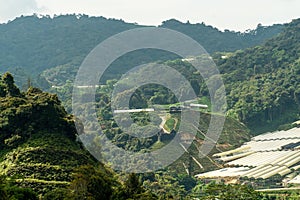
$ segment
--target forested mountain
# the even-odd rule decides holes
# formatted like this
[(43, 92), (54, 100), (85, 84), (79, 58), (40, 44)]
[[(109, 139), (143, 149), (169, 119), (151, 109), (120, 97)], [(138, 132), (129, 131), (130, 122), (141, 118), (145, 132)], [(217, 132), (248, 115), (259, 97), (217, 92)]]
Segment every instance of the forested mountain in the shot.
[(37, 73), (49, 68), (59, 65), (72, 62), (73, 63), (79, 64), (86, 55), (99, 43), (108, 37), (122, 31), (134, 28), (138, 26), (119, 20), (108, 19), (101, 17), (94, 17), (70, 15), (58, 16), (54, 18), (45, 17), (39, 18), (35, 16), (20, 17), (6, 24), (0, 24), (0, 61), (1, 71), (5, 71), (10, 67), (19, 67), (28, 72), (32, 72)]
[[(95, 46), (108, 37), (120, 32), (130, 29), (144, 26), (125, 22), (121, 20), (109, 19), (102, 17), (90, 17), (86, 15), (63, 15), (52, 18), (45, 16), (41, 17), (35, 16), (23, 16), (5, 24), (0, 24), (0, 71), (3, 72), (11, 68), (20, 68), (30, 74), (38, 74), (45, 70), (56, 66), (68, 64), (78, 67), (83, 59)], [(182, 23), (175, 20), (164, 21), (161, 27), (173, 29), (184, 33), (190, 36), (199, 42), (210, 53), (217, 51), (232, 51), (256, 45), (261, 43), (279, 33), (285, 25), (275, 25), (268, 27), (258, 26), (256, 30), (249, 31), (244, 33), (229, 31), (222, 32), (215, 28), (203, 24), (196, 24)], [(142, 56), (144, 60), (154, 61), (158, 59), (162, 59), (161, 55), (146, 53)], [(168, 57), (165, 59), (170, 59), (174, 57)]]
[(229, 52), (254, 46), (262, 44), (266, 40), (276, 35), (281, 32), (285, 25), (278, 24), (270, 26), (262, 26), (260, 23), (255, 30), (248, 30), (244, 33), (227, 30), (223, 32), (211, 26), (207, 25), (203, 23), (191, 24), (189, 22), (185, 23), (180, 22), (174, 19), (164, 21), (160, 27), (167, 28), (181, 32), (191, 37), (200, 43), (209, 53), (218, 52), (224, 51)]
[(300, 19), (293, 20), (281, 34), (269, 40), (263, 45), (226, 55), (218, 54), (216, 57), (216, 61), (224, 78), (228, 95), (227, 97), (229, 108), (229, 114), (244, 122), (253, 129), (259, 129), (258, 132), (264, 131), (266, 127), (273, 129), (278, 127), (278, 125), (294, 121), (299, 119), (300, 99), (300, 43)]
[[(200, 160), (199, 150), (213, 113), (201, 113), (196, 139), (185, 154), (166, 169), (159, 172), (140, 175), (117, 173), (97, 161), (86, 151), (78, 140), (74, 122), (78, 120), (66, 111), (57, 95), (46, 93), (39, 89), (31, 87), (32, 82), (25, 77), (26, 71), (36, 75), (42, 72), (51, 84), (62, 84), (55, 91), (62, 96), (65, 104), (70, 106), (72, 87), (72, 80), (81, 61), (92, 48), (106, 38), (118, 32), (142, 26), (126, 23), (121, 20), (108, 19), (97, 17), (66, 15), (68, 16), (44, 17), (40, 18), (36, 16), (21, 17), (9, 23), (0, 25), (0, 71), (5, 71), (9, 68), (19, 67), (19, 76), (27, 83), (22, 91), (15, 85), (12, 75), (7, 73), (0, 78), (0, 194), (2, 199), (38, 199), (38, 195), (44, 199), (82, 199), (87, 197), (93, 199), (184, 199), (199, 198), (199, 194), (208, 195), (207, 199), (220, 197), (238, 191), (246, 195), (254, 195), (253, 199), (262, 199), (260, 194), (241, 186), (207, 185), (194, 179), (192, 175), (210, 169), (222, 167), (208, 156)], [(250, 138), (247, 126), (255, 133), (265, 130), (273, 130), (284, 124), (299, 119), (300, 95), (300, 43), (300, 18), (289, 24), (266, 27), (258, 26), (256, 30), (245, 33), (239, 33), (228, 31), (222, 32), (213, 27), (202, 24), (182, 23), (172, 19), (162, 23), (161, 27), (179, 30), (199, 41), (212, 55), (223, 76), (227, 93), (228, 113), (223, 131), (216, 146), (211, 153), (227, 150), (238, 146)], [(110, 80), (96, 91), (96, 112), (104, 134), (117, 146), (128, 151), (154, 151), (168, 144), (172, 135), (176, 133), (176, 127), (180, 122), (180, 113), (166, 113), (166, 127), (172, 134), (139, 139), (122, 132), (112, 117), (110, 94), (113, 89), (114, 81)], [(173, 103), (178, 103), (173, 94), (158, 86), (149, 85), (135, 91), (131, 99), (132, 108), (152, 104), (165, 104), (169, 106)], [(162, 62), (180, 71), (190, 82), (200, 100), (209, 100), (207, 88), (189, 63), (177, 58), (177, 60)], [(175, 59), (172, 55), (161, 52), (144, 51), (136, 52), (115, 62), (115, 68), (131, 66), (141, 61), (146, 62)], [(130, 115), (136, 124), (143, 126), (151, 121), (145, 113)], [(130, 59), (137, 56), (141, 58), (138, 62)], [(199, 159), (202, 168), (192, 158)], [(82, 90), (81, 95), (91, 95)], [(236, 51), (229, 53), (216, 51)], [(47, 85), (46, 79), (41, 80)], [(156, 116), (157, 121), (163, 120)], [(89, 112), (83, 108), (82, 112)]]
[[(108, 167), (97, 161), (85, 150), (80, 142), (76, 140), (78, 133), (75, 128), (75, 117), (66, 112), (55, 94), (46, 93), (36, 88), (29, 87), (26, 92), (20, 92), (19, 88), (14, 84), (14, 80), (11, 74), (5, 73), (0, 79), (0, 100), (1, 104), (0, 113), (0, 194), (2, 200), (15, 199), (33, 200), (42, 199), (48, 200), (59, 199), (118, 199), (122, 200), (131, 199), (190, 199), (194, 197), (210, 195), (221, 195), (221, 191), (216, 193), (212, 187), (235, 190), (231, 186), (219, 185), (207, 185), (186, 174), (181, 163), (186, 163), (193, 172), (202, 171), (196, 163), (191, 163), (189, 155), (185, 154), (168, 169), (155, 173), (148, 173), (139, 175), (133, 174), (125, 174), (114, 172)], [(248, 139), (247, 129), (236, 120), (227, 119), (217, 148), (225, 150), (239, 144), (243, 141)], [(120, 134), (117, 140), (119, 146), (125, 144), (124, 149), (133, 150), (144, 144), (137, 144), (128, 139), (122, 141), (125, 135)], [(261, 197), (261, 194), (245, 186), (234, 186), (254, 197)], [(217, 164), (208, 157), (201, 161), (203, 166), (208, 169)], [(190, 151), (193, 156), (198, 157), (198, 141), (204, 138), (199, 135), (194, 146)], [(200, 123), (204, 132), (207, 127), (210, 116), (205, 113)], [(105, 111), (108, 105), (103, 101), (99, 112)], [(110, 136), (119, 131), (114, 127), (107, 127), (111, 130)], [(104, 126), (109, 126), (114, 123), (109, 122)], [(102, 94), (105, 100), (107, 94)], [(236, 192), (237, 196), (243, 195)]]
[(0, 84), (0, 99), (1, 103), (0, 114), (0, 175), (6, 175), (12, 179), (14, 185), (18, 185), (27, 188), (31, 188), (38, 193), (46, 193), (57, 186), (62, 187), (66, 187), (71, 179), (71, 173), (73, 169), (82, 164), (96, 164), (90, 155), (82, 149), (79, 144), (75, 142), (76, 136), (76, 130), (74, 122), (75, 118), (67, 114), (61, 105), (56, 95), (45, 93), (38, 89), (33, 88), (29, 88), (26, 93), (22, 93), (14, 84), (11, 74), (6, 74), (1, 77)]
[[(268, 40), (263, 44), (243, 50), (239, 50), (235, 52), (219, 53), (214, 53), (213, 58), (223, 76), (226, 85), (228, 108), (228, 115), (245, 123), (251, 129), (253, 133), (259, 133), (285, 127), (280, 125), (287, 124), (299, 119), (299, 47), (299, 37), (300, 33), (299, 28), (299, 19), (286, 25), (282, 33)], [(56, 85), (65, 84), (66, 80), (71, 80), (76, 74), (76, 69), (73, 65), (67, 64), (43, 72), (43, 76), (52, 84)], [(189, 78), (196, 91), (199, 96), (207, 96), (207, 90), (203, 87), (204, 83), (193, 74)], [(168, 65), (174, 67), (185, 75), (190, 67), (189, 63), (179, 60), (165, 62)], [(67, 82), (65, 89), (58, 89), (57, 92), (66, 93), (66, 90), (71, 90), (71, 82)], [(173, 20), (172, 23), (180, 23)], [(195, 26), (186, 24), (183, 26)], [(195, 84), (200, 84), (200, 86), (195, 86)], [(171, 22), (164, 22), (167, 24)]]
[(123, 175), (124, 184), (117, 179), (115, 172), (94, 159), (83, 147), (76, 138), (78, 133), (75, 127), (75, 117), (66, 113), (56, 95), (43, 92), (39, 89), (30, 87), (26, 92), (22, 92), (15, 86), (13, 78), (11, 74), (7, 73), (0, 77), (0, 100), (1, 104), (0, 111), (0, 200), (10, 200), (14, 199), (23, 200), (31, 200), (44, 199), (48, 200), (59, 199), (131, 199), (156, 199), (154, 194), (142, 187), (140, 181), (136, 175)]

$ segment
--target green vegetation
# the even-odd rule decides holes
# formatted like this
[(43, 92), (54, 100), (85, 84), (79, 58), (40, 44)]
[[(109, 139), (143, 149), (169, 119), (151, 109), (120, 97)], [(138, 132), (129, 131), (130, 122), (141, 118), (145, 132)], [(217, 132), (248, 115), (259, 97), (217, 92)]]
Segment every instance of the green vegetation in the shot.
[[(179, 128), (181, 113), (176, 113), (170, 114), (163, 108), (169, 108), (168, 104), (163, 105), (168, 101), (166, 100), (156, 102), (163, 109), (157, 114), (143, 112), (130, 114), (131, 119), (134, 123), (128, 127), (119, 127), (117, 122), (121, 122), (124, 123), (128, 121), (128, 116), (119, 115), (113, 116), (111, 109), (111, 102), (109, 97), (113, 89), (113, 82), (109, 81), (107, 83), (97, 90), (96, 97), (96, 108), (98, 120), (100, 122), (103, 132), (115, 145), (128, 151), (141, 152), (154, 151), (166, 145), (175, 135)], [(185, 154), (173, 164), (169, 168), (183, 174), (186, 173), (182, 163), (190, 163), (193, 175), (209, 169), (214, 169), (220, 167), (210, 156), (214, 153), (236, 147), (249, 140), (250, 136), (247, 127), (232, 118), (228, 117), (225, 122), (224, 128), (218, 141), (217, 147), (208, 157), (202, 158), (200, 162), (203, 164), (203, 168), (199, 168), (197, 164), (189, 160), (189, 156)], [(132, 108), (147, 108), (147, 105), (152, 105), (153, 96), (158, 95), (165, 95), (170, 92), (162, 87), (156, 87), (156, 85), (149, 84), (138, 89), (133, 95), (129, 104), (137, 107)], [(195, 142), (190, 147), (189, 152), (196, 158), (200, 160), (198, 147), (200, 147), (208, 128), (211, 118), (211, 113), (200, 113), (201, 117), (200, 116), (199, 126), (195, 127), (191, 124), (185, 124), (190, 129), (196, 129), (197, 134)], [(152, 133), (158, 133), (159, 131), (158, 126), (162, 123), (161, 116), (166, 116), (166, 122), (164, 126), (171, 134), (166, 134), (164, 133), (152, 135), (151, 137), (143, 138), (136, 137), (131, 134), (127, 134), (127, 131), (138, 135)], [(143, 102), (141, 107), (136, 106), (140, 104), (132, 103), (132, 101), (136, 101), (134, 98), (138, 99), (138, 103)], [(123, 92), (115, 98), (118, 99), (122, 99)], [(89, 95), (89, 94), (82, 91), (82, 96)], [(196, 114), (200, 111), (191, 111), (191, 114)], [(147, 129), (142, 128), (147, 125)], [(223, 118), (223, 116), (215, 116), (218, 117)]]
[(31, 188), (38, 193), (45, 193), (56, 187), (66, 187), (71, 180), (71, 173), (75, 167), (87, 163), (95, 164), (95, 162), (91, 156), (85, 151), (84, 151), (79, 143), (75, 142), (77, 132), (74, 123), (76, 119), (72, 116), (67, 114), (56, 95), (45, 93), (38, 89), (34, 88), (29, 88), (27, 92), (20, 92), (18, 88), (14, 85), (13, 77), (8, 72), (1, 77), (0, 86), (1, 94), (0, 99), (1, 103), (0, 114), (0, 145), (1, 149), (0, 168), (0, 173), (10, 177), (15, 184), (27, 188)]
[[(138, 197), (141, 199), (154, 199), (152, 194), (145, 189), (141, 188), (141, 183), (131, 182), (135, 180), (130, 177), (128, 181), (124, 183), (115, 178), (116, 174), (100, 163), (96, 162), (87, 151), (83, 149), (81, 144), (76, 142), (77, 132), (75, 126), (75, 117), (66, 113), (56, 95), (45, 93), (36, 88), (29, 88), (27, 92), (21, 92), (14, 84), (12, 74), (6, 73), (0, 78), (1, 104), (0, 117), (0, 145), (1, 149), (0, 168), (0, 189), (1, 199), (16, 199), (25, 200), (38, 199), (38, 196), (48, 199), (116, 199), (113, 197), (122, 194), (127, 194), (120, 199), (128, 199)], [(140, 188), (135, 191), (135, 187)]]
[[(246, 124), (251, 130), (255, 134), (278, 129), (280, 125), (287, 124), (299, 119), (299, 80), (299, 68), (300, 64), (299, 57), (299, 43), (300, 35), (299, 26), (300, 20), (294, 20), (292, 23), (288, 24), (281, 34), (269, 40), (260, 46), (237, 51), (231, 54), (215, 53), (213, 57), (222, 74), (227, 93), (228, 115)], [(205, 82), (195, 71), (191, 64), (178, 59), (164, 63), (177, 70), (187, 78), (198, 96), (202, 101), (210, 106), (209, 102), (207, 101), (210, 97)], [(142, 99), (150, 99), (148, 105), (163, 104), (175, 104), (177, 100), (171, 91), (167, 90), (160, 86), (154, 85), (148, 85), (138, 89), (135, 96), (136, 101), (132, 101), (132, 105), (145, 106), (145, 102), (141, 105), (137, 103)], [(183, 91), (185, 87), (183, 84), (177, 91)], [(134, 83), (122, 81), (127, 85), (134, 85)], [(201, 58), (200, 62), (205, 62), (206, 58)], [(218, 91), (212, 95), (217, 95)], [(212, 97), (217, 99), (217, 96)]]
[[(144, 26), (113, 19), (107, 19), (103, 17), (92, 17), (85, 15), (63, 15), (52, 18), (48, 16), (40, 17), (35, 15), (31, 16), (22, 16), (6, 24), (0, 24), (0, 73), (9, 70), (14, 74), (19, 86), (26, 85), (29, 76), (33, 83), (45, 88), (47, 87), (47, 80), (56, 86), (58, 82), (63, 83), (67, 80), (73, 80), (77, 70), (83, 60), (90, 51), (97, 45), (104, 40), (113, 35), (123, 31)], [(175, 20), (169, 20), (162, 23), (162, 28), (169, 28), (184, 33), (198, 41), (210, 53), (218, 51), (232, 51), (249, 47), (259, 44), (279, 33), (283, 30), (284, 25), (276, 25), (268, 27), (258, 26), (256, 30), (252, 30), (244, 33), (229, 31), (222, 32), (215, 28), (203, 24), (198, 24), (182, 23)], [(144, 63), (152, 62), (158, 60), (168, 60), (177, 58), (177, 56), (157, 50), (146, 49), (146, 50), (129, 53), (121, 58), (112, 65), (116, 66), (110, 71), (106, 80), (117, 78), (111, 75), (117, 74), (119, 75), (126, 71), (128, 66), (137, 66)], [(41, 73), (46, 70), (42, 76), (37, 76)], [(124, 68), (124, 72), (119, 70)], [(69, 74), (73, 74), (72, 78)]]
[[(145, 85), (134, 91), (129, 103), (131, 108), (141, 108), (154, 107), (162, 112), (153, 115), (145, 112), (129, 114), (135, 124), (122, 129), (115, 120), (127, 122), (129, 118), (120, 116), (113, 118), (110, 97), (117, 77), (129, 68), (145, 62), (159, 61), (177, 70), (185, 76), (195, 91), (200, 103), (209, 105), (209, 109), (201, 114), (199, 125), (195, 127), (190, 124), (183, 125), (197, 130), (197, 135), (186, 153), (165, 169), (156, 173), (136, 174), (125, 174), (114, 172), (108, 167), (97, 161), (86, 151), (78, 140), (75, 122), (81, 124), (76, 117), (68, 114), (71, 110), (72, 80), (81, 61), (94, 46), (108, 37), (116, 33), (141, 26), (117, 20), (86, 16), (66, 15), (53, 18), (45, 17), (40, 19), (36, 16), (21, 17), (7, 24), (0, 25), (0, 43), (9, 47), (0, 52), (0, 63), (2, 72), (7, 66), (18, 67), (16, 74), (23, 79), (17, 83), (23, 85), (22, 90), (17, 87), (11, 74), (6, 72), (0, 79), (0, 199), (152, 199), (189, 199), (193, 198), (210, 199), (269, 199), (250, 187), (238, 185), (205, 184), (193, 178), (195, 174), (222, 167), (210, 157), (214, 153), (235, 148), (250, 138), (250, 130), (255, 133), (278, 129), (287, 129), (293, 127), (292, 122), (299, 119), (300, 97), (300, 43), (300, 18), (285, 26), (277, 25), (269, 27), (258, 26), (256, 30), (247, 33), (221, 32), (214, 28), (201, 24), (182, 23), (175, 20), (169, 20), (163, 23), (161, 27), (174, 29), (189, 35), (204, 45), (209, 52), (219, 51), (224, 53), (214, 53), (213, 58), (220, 68), (227, 92), (228, 110), (224, 127), (216, 146), (206, 157), (202, 158), (199, 151), (208, 128), (212, 115), (223, 119), (224, 117), (211, 112), (210, 98), (218, 98), (218, 91), (210, 97), (207, 87), (191, 64), (165, 52), (149, 50), (132, 52), (114, 62), (101, 83), (106, 83), (99, 87), (95, 96), (97, 116), (104, 134), (117, 146), (127, 151), (140, 152), (154, 151), (164, 146), (177, 134), (181, 113), (166, 114), (170, 106), (177, 106), (181, 105), (174, 93), (165, 87), (155, 84)], [(58, 94), (50, 94), (33, 87), (36, 83), (48, 89), (53, 84), (60, 87), (50, 89)], [(164, 127), (170, 134), (163, 133), (158, 127), (162, 121), (162, 115), (168, 115)], [(139, 138), (125, 133), (131, 131), (138, 135), (155, 132), (156, 134), (147, 138)], [(184, 96), (188, 84), (182, 84), (175, 90)], [(135, 85), (135, 81), (131, 79), (119, 82), (129, 87)], [(28, 72), (37, 75), (42, 72), (38, 79), (24, 78)], [(121, 101), (129, 90), (116, 96), (116, 101)], [(264, 41), (274, 35), (278, 35), (259, 46), (251, 47)], [(291, 193), (289, 197), (297, 199), (297, 193)], [(207, 61), (208, 57), (201, 57), (201, 62)], [(279, 192), (273, 196), (286, 195)], [(201, 166), (192, 159), (198, 159)], [(81, 95), (91, 95), (82, 91)], [(13, 53), (4, 51), (9, 48)], [(98, 136), (92, 141), (97, 143)], [(81, 112), (90, 112), (87, 108)], [(191, 114), (200, 111), (192, 110)], [(140, 127), (147, 126), (146, 130)], [(235, 52), (222, 52), (239, 50)], [(25, 36), (30, 39), (24, 40)]]
[(255, 30), (249, 30), (244, 33), (237, 32), (226, 30), (223, 32), (219, 31), (218, 29), (203, 23), (191, 24), (189, 22), (185, 23), (180, 22), (175, 19), (171, 19), (163, 22), (161, 27), (166, 28), (172, 29), (183, 33), (191, 37), (200, 43), (209, 53), (218, 52), (231, 52), (236, 50), (243, 49), (261, 44), (266, 40), (276, 35), (281, 32), (284, 27), (283, 25), (275, 25), (267, 27), (258, 24)]
[[(100, 195), (106, 195), (107, 199), (111, 198), (126, 199), (134, 198), (138, 199), (181, 198), (188, 194), (192, 187), (186, 180), (190, 176), (183, 178), (185, 171), (182, 167), (182, 162), (189, 162), (187, 154), (180, 158), (170, 169), (177, 171), (169, 175), (153, 175), (158, 178), (143, 177), (137, 182), (135, 177), (129, 177), (129, 181), (124, 181), (106, 167), (96, 162), (82, 147), (80, 143), (76, 142), (75, 118), (66, 113), (56, 95), (45, 93), (35, 88), (29, 88), (27, 92), (20, 92), (15, 85), (11, 75), (7, 72), (1, 79), (1, 87), (2, 95), (0, 99), (5, 106), (1, 108), (0, 117), (1, 143), (1, 158), (0, 162), (1, 174), (6, 175), (13, 187), (29, 190), (46, 199), (81, 199), (82, 195), (89, 196), (93, 199)], [(166, 144), (158, 141), (157, 137), (147, 138), (139, 141), (135, 138), (131, 138), (122, 133), (110, 118), (110, 103), (105, 96), (110, 93), (99, 93), (99, 106), (98, 115), (106, 129), (105, 133), (115, 141), (117, 145), (128, 150), (140, 151), (144, 149), (154, 150)], [(223, 142), (228, 146), (238, 144), (236, 140), (243, 141), (249, 138), (245, 127), (234, 120), (226, 125), (223, 133), (225, 137), (221, 136)], [(190, 163), (193, 174), (212, 168), (213, 163), (208, 158), (203, 160), (204, 169), (200, 169)], [(132, 116), (136, 123), (142, 125), (149, 122), (145, 113), (132, 114)], [(206, 131), (210, 118), (210, 114), (204, 114), (201, 123), (201, 131)], [(234, 134), (226, 135), (226, 133), (233, 131), (234, 123), (237, 127), (236, 132), (241, 135)], [(197, 142), (191, 150), (193, 155), (197, 156)], [(109, 90), (110, 85), (106, 85), (99, 90), (105, 91)], [(156, 123), (161, 123), (158, 117)], [(233, 141), (232, 136), (237, 137)], [(162, 194), (167, 190), (168, 194)], [(198, 135), (199, 139), (204, 136)], [(132, 187), (138, 189), (130, 189)]]
[(10, 181), (7, 181), (5, 176), (1, 176), (0, 179), (0, 196), (2, 200), (15, 200), (13, 199), (20, 200), (38, 200), (37, 194), (34, 192), (29, 188), (21, 188), (16, 186), (10, 185), (12, 184), (8, 182)]
[(238, 51), (233, 55), (223, 60), (219, 54), (216, 62), (220, 67), (221, 72), (225, 81), (227, 93), (227, 98), (229, 109), (228, 114), (238, 119), (243, 122), (255, 133), (260, 133), (265, 131), (276, 130), (280, 125), (293, 122), (299, 118), (300, 96), (299, 97), (300, 62), (299, 58), (300, 54), (300, 27), (299, 29), (300, 20), (298, 19), (287, 25), (287, 28), (278, 36), (268, 41), (263, 45), (252, 48), (242, 51)]
[(297, 190), (286, 190), (282, 189), (284, 190), (270, 191), (264, 192), (260, 192), (267, 197), (269, 197), (269, 199), (274, 199), (291, 200), (298, 200), (300, 195), (300, 191), (296, 189)]
[(201, 197), (201, 199), (206, 200), (216, 199), (225, 200), (231, 199), (248, 200), (248, 199), (255, 200), (267, 199), (269, 198), (263, 196), (261, 193), (254, 191), (251, 187), (244, 185), (231, 185), (219, 184), (211, 183), (207, 185), (201, 185), (201, 184), (197, 186), (193, 189), (192, 197), (197, 198)]
[(169, 118), (166, 122), (164, 126), (165, 129), (169, 132), (173, 130), (175, 130), (176, 121), (177, 120), (173, 118)]

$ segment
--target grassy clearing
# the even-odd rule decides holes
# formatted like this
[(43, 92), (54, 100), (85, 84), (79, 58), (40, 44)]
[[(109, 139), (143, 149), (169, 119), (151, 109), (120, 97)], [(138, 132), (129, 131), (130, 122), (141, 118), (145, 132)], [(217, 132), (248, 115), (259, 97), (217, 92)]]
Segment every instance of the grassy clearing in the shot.
[(164, 124), (164, 128), (169, 132), (175, 129), (176, 123), (176, 119), (172, 118), (168, 118), (170, 119), (167, 119), (166, 123)]
[(167, 145), (163, 142), (158, 141), (152, 145), (150, 150), (153, 151), (160, 149), (164, 146)]

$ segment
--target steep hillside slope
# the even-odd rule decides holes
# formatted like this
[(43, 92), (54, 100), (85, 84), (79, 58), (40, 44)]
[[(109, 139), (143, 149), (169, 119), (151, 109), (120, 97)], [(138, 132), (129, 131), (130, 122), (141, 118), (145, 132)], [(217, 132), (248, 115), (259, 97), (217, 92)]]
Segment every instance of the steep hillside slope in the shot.
[(232, 55), (221, 55), (215, 60), (219, 66), (226, 84), (228, 95), (229, 114), (246, 123), (252, 129), (256, 132), (264, 132), (264, 131), (275, 129), (282, 124), (291, 122), (299, 118), (300, 98), (300, 92), (299, 87), (300, 81), (300, 18), (287, 25), (287, 28), (278, 36), (268, 41), (263, 45), (237, 52)]
[(26, 93), (20, 93), (19, 89), (14, 85), (13, 78), (10, 74), (6, 73), (0, 80), (0, 100), (1, 104), (0, 111), (0, 174), (8, 176), (15, 181), (17, 185), (34, 189), (37, 193), (44, 193), (55, 188), (65, 187), (69, 185), (74, 168), (84, 165), (90, 164), (94, 165), (96, 162), (76, 141), (76, 130), (74, 122), (75, 118), (67, 114), (61, 104), (56, 95), (45, 93), (38, 89), (33, 88), (29, 88)]
[[(191, 138), (190, 131), (197, 133), (195, 139), (187, 152), (183, 155), (174, 163), (170, 165), (170, 169), (176, 171), (181, 174), (186, 174), (184, 165), (189, 166), (189, 173), (193, 174), (220, 167), (216, 162), (212, 160), (211, 155), (214, 153), (230, 149), (235, 147), (250, 139), (249, 129), (237, 120), (227, 117), (225, 120), (224, 127), (217, 142), (215, 140), (216, 146), (208, 156), (204, 158), (199, 150), (208, 131), (213, 114), (204, 111), (194, 110), (189, 112), (190, 115), (200, 115), (199, 122), (195, 123), (188, 121), (182, 122), (183, 112), (172, 113), (162, 108), (156, 110), (156, 106), (163, 105), (168, 108), (172, 104), (166, 104), (168, 98), (172, 99), (172, 95), (168, 93), (162, 88), (155, 85), (148, 85), (133, 94), (129, 104), (134, 108), (151, 108), (151, 101), (155, 101), (155, 111), (150, 114), (148, 112), (132, 113), (130, 116), (134, 123), (130, 124), (125, 127), (119, 124), (129, 121), (128, 116), (119, 115), (112, 112), (111, 93), (113, 89), (113, 83), (101, 87), (96, 94), (96, 109), (98, 121), (100, 122), (102, 131), (112, 143), (122, 149), (135, 152), (148, 152), (155, 151), (163, 147), (173, 140), (176, 134), (183, 138)], [(171, 133), (162, 133), (159, 126), (163, 123)], [(148, 137), (136, 137), (148, 133), (158, 132), (161, 134), (155, 134)], [(81, 90), (79, 95), (86, 96), (90, 96), (89, 91)], [(201, 163), (202, 167), (191, 159), (190, 154)], [(122, 93), (118, 94), (115, 100), (119, 98), (124, 98), (123, 94), (129, 91), (125, 91)], [(220, 121), (224, 120), (224, 116), (214, 115)], [(120, 158), (117, 157), (110, 162), (118, 162)], [(179, 127), (181, 126), (180, 130), (188, 130), (187, 132), (180, 132)], [(86, 107), (80, 105), (76, 105), (82, 109)], [(92, 124), (86, 124), (92, 127)], [(217, 131), (213, 134), (219, 134)], [(143, 126), (147, 125), (147, 129)], [(181, 128), (186, 126), (186, 129)], [(176, 122), (171, 123), (172, 120)], [(141, 160), (139, 164), (143, 163)], [(126, 83), (130, 84), (127, 80)], [(163, 117), (166, 121), (162, 120)]]
[[(139, 177), (133, 174), (129, 175), (119, 174), (116, 178), (116, 174), (94, 160), (87, 151), (83, 149), (80, 143), (76, 142), (76, 131), (74, 123), (76, 119), (66, 113), (56, 95), (43, 92), (36, 88), (29, 88), (26, 92), (22, 92), (15, 86), (12, 74), (6, 73), (0, 79), (0, 100), (1, 104), (0, 111), (0, 192), (3, 192), (2, 174), (8, 180), (8, 196), (11, 196), (12, 187), (14, 192), (14, 199), (23, 195), (35, 195), (21, 188), (30, 188), (43, 199), (83, 199), (88, 197), (92, 199), (156, 199), (160, 198), (169, 199), (168, 195), (178, 198), (184, 198), (197, 183), (192, 177), (187, 175), (183, 163), (189, 168), (191, 175), (210, 169), (218, 168), (217, 164), (209, 157), (200, 160), (198, 149), (202, 142), (203, 136), (199, 133), (196, 140), (189, 150), (189, 154), (185, 154), (168, 168), (162, 172), (146, 174)], [(235, 120), (228, 118), (225, 123), (225, 127), (217, 146), (212, 153), (230, 149), (249, 139), (247, 128)], [(115, 136), (117, 145), (126, 143), (125, 150), (139, 150), (142, 144), (136, 143), (129, 138), (125, 139), (125, 134), (121, 133)], [(202, 113), (199, 131), (206, 132), (210, 119), (210, 115)], [(109, 127), (114, 124), (111, 120), (107, 120), (107, 133), (112, 136), (118, 132), (116, 127)], [(198, 164), (191, 160), (190, 154), (204, 166), (200, 169)], [(99, 112), (106, 111), (107, 105), (103, 101)], [(155, 143), (153, 148), (157, 148), (167, 141), (162, 140), (161, 144)], [(171, 189), (169, 185), (169, 180), (173, 184)], [(38, 199), (37, 195), (30, 199)], [(0, 196), (6, 200), (10, 198)], [(142, 187), (142, 181), (146, 187)]]

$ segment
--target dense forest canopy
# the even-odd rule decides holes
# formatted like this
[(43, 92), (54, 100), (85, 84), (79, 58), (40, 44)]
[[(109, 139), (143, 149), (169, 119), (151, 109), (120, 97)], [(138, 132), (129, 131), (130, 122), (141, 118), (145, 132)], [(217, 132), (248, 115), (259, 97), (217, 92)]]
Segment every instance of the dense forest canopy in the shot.
[[(22, 16), (5, 24), (0, 24), (0, 71), (4, 71), (9, 68), (21, 68), (26, 72), (37, 74), (44, 70), (69, 63), (78, 67), (84, 58), (94, 47), (107, 38), (122, 31), (145, 26), (125, 22), (121, 20), (111, 19), (107, 19), (103, 17), (92, 17), (85, 15), (63, 15), (52, 18), (48, 16), (40, 17), (34, 15), (32, 16)], [(284, 25), (275, 25), (268, 27), (258, 26), (256, 30), (251, 31), (244, 33), (229, 31), (222, 32), (213, 27), (202, 24), (196, 24), (182, 23), (175, 20), (170, 20), (163, 23), (161, 27), (168, 28), (182, 32), (199, 42), (210, 53), (218, 51), (232, 51), (256, 45), (277, 34), (281, 31)]]
[[(243, 50), (239, 50), (234, 52), (218, 52), (211, 54), (222, 75), (227, 90), (228, 115), (245, 123), (255, 134), (278, 129), (282, 125), (296, 121), (299, 117), (299, 68), (299, 20), (295, 20), (291, 23), (286, 25), (280, 34), (268, 40), (263, 44)], [(53, 91), (60, 93), (62, 98), (66, 100), (66, 91), (72, 89), (71, 83), (77, 73), (75, 65), (63, 65), (44, 71), (42, 76), (52, 85), (66, 86)], [(199, 98), (209, 98), (207, 88), (204, 82), (198, 74), (194, 74), (190, 64), (187, 62), (177, 59), (177, 60), (162, 62), (167, 65), (172, 67), (184, 75), (190, 82)], [(133, 66), (139, 62), (134, 61), (134, 53), (142, 53), (140, 52), (133, 52), (123, 58), (116, 60), (116, 64), (112, 70), (108, 71), (109, 77), (116, 78), (115, 74), (123, 73), (123, 69), (128, 70), (129, 66)], [(173, 103), (171, 92), (163, 94), (161, 92), (151, 99), (159, 99), (166, 95), (171, 98), (169, 103)], [(175, 20), (171, 20), (163, 23), (175, 26), (182, 23)], [(203, 25), (193, 25), (185, 24), (185, 26), (207, 27)], [(162, 55), (159, 51), (155, 53)], [(153, 55), (153, 50), (149, 54)]]
[[(281, 34), (269, 40), (264, 44), (259, 46), (236, 52), (232, 55), (226, 56), (222, 58), (221, 54), (217, 55), (216, 62), (219, 67), (225, 81), (228, 97), (228, 104), (230, 108), (229, 113), (253, 128), (258, 126), (263, 126), (277, 128), (281, 124), (296, 121), (299, 117), (299, 105), (300, 62), (299, 58), (300, 54), (300, 19), (292, 21)], [(266, 130), (263, 129), (259, 132)]]
[(256, 29), (252, 30), (248, 30), (244, 33), (227, 30), (223, 32), (211, 26), (204, 23), (190, 24), (189, 22), (183, 23), (175, 19), (170, 20), (164, 21), (160, 27), (167, 28), (181, 32), (191, 37), (200, 43), (209, 53), (218, 52), (224, 52), (222, 51), (231, 52), (237, 50), (255, 46), (261, 44), (268, 39), (280, 33), (285, 25), (277, 24), (270, 26), (263, 26), (260, 24), (257, 25)]

